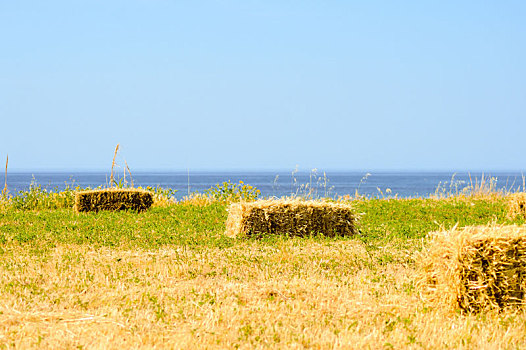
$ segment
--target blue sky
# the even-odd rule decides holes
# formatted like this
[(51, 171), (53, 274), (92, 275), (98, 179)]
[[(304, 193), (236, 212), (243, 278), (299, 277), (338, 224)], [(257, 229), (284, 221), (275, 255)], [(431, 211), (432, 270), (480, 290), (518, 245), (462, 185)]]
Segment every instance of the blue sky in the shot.
[(120, 157), (134, 170), (239, 170), (313, 168), (369, 171), (374, 170), (525, 170), (524, 135), (526, 121), (526, 2), (522, 1), (229, 1), (109, 0), (71, 1), (19, 1), (0, 2), (0, 160), (9, 153), (11, 170), (108, 170), (116, 143), (121, 145)]

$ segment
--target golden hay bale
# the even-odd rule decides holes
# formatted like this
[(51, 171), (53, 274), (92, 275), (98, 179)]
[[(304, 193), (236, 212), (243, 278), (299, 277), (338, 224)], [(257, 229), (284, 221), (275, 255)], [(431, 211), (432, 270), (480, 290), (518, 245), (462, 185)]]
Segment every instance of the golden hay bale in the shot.
[(518, 192), (520, 193), (515, 193), (508, 196), (508, 217), (512, 219), (520, 216), (526, 218), (526, 192)]
[(80, 191), (75, 193), (75, 203), (74, 208), (77, 212), (81, 212), (105, 210), (126, 210), (130, 209), (140, 211), (146, 210), (153, 204), (153, 196), (151, 192), (139, 189), (132, 188), (122, 189), (108, 188), (110, 189)]
[(302, 236), (319, 233), (329, 236), (342, 235), (353, 235), (358, 233), (357, 224), (357, 216), (350, 205), (345, 203), (335, 203), (316, 201), (304, 201), (296, 199), (283, 199), (279, 200), (263, 200), (252, 202), (244, 202), (231, 204), (228, 210), (229, 212), (226, 225), (226, 235), (233, 237), (238, 235), (255, 236), (270, 234), (280, 234)]
[(526, 285), (526, 226), (511, 226), (485, 226), (469, 227), (442, 232), (431, 233), (431, 240), (430, 245), (421, 255), (422, 278), (420, 282), (425, 287), (429, 301), (437, 306), (445, 307), (451, 310), (459, 309), (469, 312), (477, 312), (487, 309), (500, 309), (519, 306), (524, 304)]

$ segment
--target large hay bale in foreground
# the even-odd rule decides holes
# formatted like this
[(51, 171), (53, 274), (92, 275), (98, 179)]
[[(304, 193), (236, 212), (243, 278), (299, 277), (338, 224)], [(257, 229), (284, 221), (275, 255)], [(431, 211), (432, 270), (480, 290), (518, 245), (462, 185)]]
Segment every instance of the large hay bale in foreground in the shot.
[(508, 196), (508, 217), (512, 219), (517, 217), (521, 217), (526, 218), (526, 193), (522, 192), (518, 192)]
[(445, 307), (452, 310), (459, 309), (469, 312), (477, 312), (489, 309), (501, 309), (520, 306), (525, 303), (526, 280), (526, 226), (477, 226), (431, 234), (432, 241), (429, 247), (422, 255), (423, 283), (427, 290), (427, 295), (432, 303), (436, 306)]
[(114, 211), (119, 210), (132, 210), (143, 211), (148, 209), (153, 203), (153, 196), (151, 192), (139, 189), (132, 188), (122, 189), (108, 188), (110, 189), (80, 191), (75, 193), (75, 203), (74, 207), (77, 212), (81, 212), (105, 210), (110, 210)]
[(226, 235), (233, 237), (238, 235), (257, 236), (272, 234), (279, 234), (299, 236), (314, 234), (321, 234), (329, 236), (342, 235), (353, 235), (358, 233), (357, 224), (357, 217), (350, 204), (315, 201), (292, 200), (263, 200), (251, 202), (232, 203), (228, 210), (229, 214), (226, 225)]

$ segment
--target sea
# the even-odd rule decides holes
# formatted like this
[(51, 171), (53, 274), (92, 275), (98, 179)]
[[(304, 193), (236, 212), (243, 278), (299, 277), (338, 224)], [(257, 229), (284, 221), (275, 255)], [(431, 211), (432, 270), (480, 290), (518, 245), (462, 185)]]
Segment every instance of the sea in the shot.
[[(175, 190), (174, 198), (179, 199), (194, 193), (202, 193), (218, 184), (229, 181), (235, 184), (242, 183), (259, 189), (263, 198), (291, 196), (299, 196), (317, 198), (363, 195), (369, 197), (387, 198), (392, 197), (406, 198), (459, 193), (465, 188), (483, 182), (487, 185), (492, 185), (496, 189), (510, 191), (524, 190), (524, 175), (520, 172), (417, 172), (317, 171), (237, 171), (211, 172), (213, 171), (189, 171), (176, 172), (138, 172), (124, 178), (122, 173), (115, 177), (117, 182), (130, 185), (132, 179), (134, 187), (158, 187)], [(108, 187), (110, 176), (110, 172), (7, 172), (7, 184), (10, 195), (19, 195), (21, 191), (27, 191), (32, 186), (39, 186), (42, 190), (58, 192), (67, 187), (94, 188), (101, 186)], [(5, 181), (3, 173), (0, 178), (2, 188)]]

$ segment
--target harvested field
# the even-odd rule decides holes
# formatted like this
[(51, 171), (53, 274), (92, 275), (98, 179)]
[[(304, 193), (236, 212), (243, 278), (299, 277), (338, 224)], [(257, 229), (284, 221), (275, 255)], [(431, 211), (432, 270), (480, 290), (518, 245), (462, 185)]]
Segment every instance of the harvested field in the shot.
[(273, 349), (294, 348), (336, 349), (343, 348), (430, 348), (476, 349), (481, 348), (526, 348), (526, 312), (518, 308), (478, 313), (459, 313), (430, 305), (415, 283), (420, 275), (414, 260), (427, 232), (438, 230), (440, 226), (451, 228), (458, 222), (465, 225), (484, 225), (491, 221), (507, 223), (506, 200), (412, 200), (363, 200), (352, 203), (360, 214), (360, 235), (326, 237), (318, 234), (306, 237), (270, 235), (255, 239), (245, 237), (233, 238), (225, 236), (226, 206), (220, 202), (192, 204), (188, 202), (153, 208), (139, 215), (129, 211), (103, 211), (82, 216), (69, 209), (46, 209), (24, 210), (8, 208), (0, 213), (0, 348), (210, 348), (269, 348)]
[[(90, 348), (237, 348), (414, 348), (480, 348), (491, 344), (491, 348), (507, 348), (514, 344), (526, 344), (526, 317), (522, 314), (487, 314), (483, 317), (461, 315), (427, 307), (413, 284), (417, 272), (411, 264), (411, 252), (391, 244), (373, 252), (358, 241), (325, 242), (308, 239), (290, 239), (269, 245), (256, 242), (243, 243), (230, 248), (189, 248), (179, 247), (150, 250), (129, 250), (61, 245), (36, 259), (33, 253), (15, 249), (5, 251), (0, 260), (0, 298), (0, 344), (10, 347), (71, 348), (80, 346)], [(386, 251), (397, 258), (389, 263), (383, 263)]]

